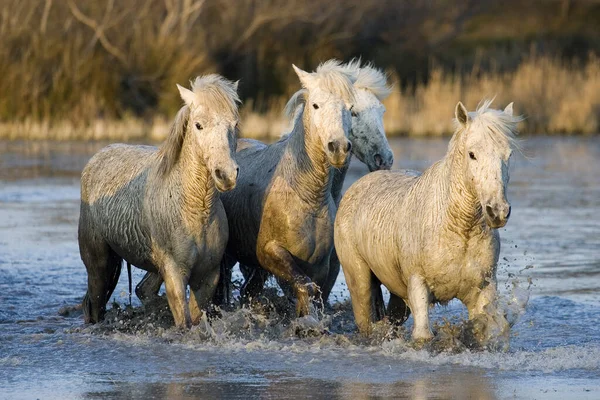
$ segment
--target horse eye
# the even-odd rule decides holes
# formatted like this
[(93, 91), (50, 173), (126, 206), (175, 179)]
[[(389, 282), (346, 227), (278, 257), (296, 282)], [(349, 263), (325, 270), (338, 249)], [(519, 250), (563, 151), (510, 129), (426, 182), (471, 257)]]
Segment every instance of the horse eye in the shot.
[(196, 129), (201, 130), (203, 129), (202, 125), (198, 122), (196, 122), (195, 125)]
[(352, 110), (351, 112), (351, 116), (353, 117), (357, 117), (357, 113), (356, 112)]
[(473, 152), (469, 152), (469, 156), (472, 160), (476, 160), (476, 158)]
[(319, 109), (319, 106), (315, 103), (313, 103), (313, 107), (315, 110)]

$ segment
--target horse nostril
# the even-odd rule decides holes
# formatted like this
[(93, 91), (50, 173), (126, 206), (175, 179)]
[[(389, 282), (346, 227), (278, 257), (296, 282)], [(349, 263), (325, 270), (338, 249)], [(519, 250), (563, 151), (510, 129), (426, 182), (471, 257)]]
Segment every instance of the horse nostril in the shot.
[(509, 217), (510, 217), (511, 213), (511, 206), (508, 207), (508, 212), (506, 216), (507, 221)]
[(349, 140), (347, 143), (347, 145), (346, 152), (350, 152), (352, 148), (352, 144)]
[(328, 148), (329, 152), (334, 153), (339, 149), (339, 143), (336, 141), (332, 141), (328, 143)]
[(380, 154), (376, 154), (374, 157), (375, 161), (375, 165), (378, 167), (382, 166), (383, 160)]
[(216, 170), (215, 168), (215, 177), (219, 180), (224, 180), (224, 178), (222, 170), (217, 168)]
[(239, 167), (237, 167), (236, 170), (236, 179), (239, 175)]
[(495, 214), (492, 207), (488, 205), (486, 207), (486, 212), (489, 217), (494, 218), (495, 218)]

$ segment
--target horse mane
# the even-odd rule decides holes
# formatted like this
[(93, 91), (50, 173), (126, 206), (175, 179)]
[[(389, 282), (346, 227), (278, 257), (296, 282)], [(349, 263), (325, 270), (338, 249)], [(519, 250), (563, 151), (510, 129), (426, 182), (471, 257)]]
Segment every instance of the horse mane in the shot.
[(291, 97), (286, 104), (284, 108), (284, 115), (290, 119), (296, 115), (297, 115), (297, 108), (302, 105), (306, 104), (306, 99), (307, 89), (301, 89), (294, 93)]
[[(490, 108), (494, 98), (490, 99), (485, 99), (480, 102), (476, 110), (468, 113), (470, 120), (469, 125), (471, 129), (481, 131), (497, 146), (502, 146), (506, 144), (512, 148), (520, 149), (519, 142), (517, 138), (518, 132), (517, 126), (524, 118), (521, 116), (516, 116), (510, 115), (500, 110)], [(456, 132), (451, 141), (452, 142), (461, 135), (465, 129), (455, 119)]]
[(190, 108), (185, 104), (178, 112), (172, 125), (169, 133), (166, 139), (161, 146), (159, 152), (160, 161), (159, 168), (160, 173), (167, 174), (176, 163), (179, 157), (187, 128), (190, 112)]
[(384, 72), (374, 67), (373, 63), (367, 63), (361, 66), (362, 62), (360, 58), (355, 58), (342, 66), (358, 76), (354, 85), (356, 88), (368, 90), (374, 94), (380, 102), (382, 101), (390, 95), (392, 91), (392, 86), (388, 85), (387, 80), (387, 74)]
[[(237, 84), (228, 80), (217, 74), (211, 74), (197, 77), (191, 83), (192, 90), (196, 95), (194, 106), (201, 106), (220, 115), (226, 115), (233, 119), (239, 119), (239, 114), (238, 105), (241, 101), (237, 93)], [(177, 162), (179, 158), (187, 129), (190, 112), (189, 106), (185, 105), (178, 112), (172, 125), (169, 134), (159, 150), (160, 163), (159, 170), (162, 174), (167, 174)]]

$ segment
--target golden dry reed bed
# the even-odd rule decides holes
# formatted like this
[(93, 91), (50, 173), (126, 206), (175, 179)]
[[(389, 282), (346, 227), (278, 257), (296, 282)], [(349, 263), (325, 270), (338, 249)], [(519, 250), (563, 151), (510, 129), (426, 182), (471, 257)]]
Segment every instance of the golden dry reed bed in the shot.
[[(475, 71), (467, 75), (459, 75), (445, 72), (440, 68), (433, 67), (426, 83), (402, 89), (397, 84), (393, 93), (386, 101), (385, 126), (389, 136), (399, 135), (418, 136), (438, 136), (450, 134), (453, 130), (453, 105), (460, 99), (470, 109), (474, 109), (481, 99), (495, 96), (497, 106), (503, 106), (513, 100), (515, 104), (515, 112), (526, 116), (520, 131), (529, 134), (594, 134), (600, 132), (600, 59), (591, 56), (585, 65), (565, 64), (553, 58), (531, 56), (523, 61), (514, 71), (503, 73), (479, 73)], [(91, 123), (72, 123), (68, 120), (40, 122), (26, 119), (21, 121), (0, 121), (0, 139), (103, 140), (141, 140), (160, 141), (167, 134), (170, 121), (168, 117), (157, 116), (149, 120), (126, 116), (121, 119), (98, 119)], [(242, 136), (270, 139), (278, 137), (289, 128), (288, 122), (283, 116), (282, 112), (286, 99), (281, 98), (270, 102), (267, 113), (255, 113), (252, 101), (247, 101), (242, 110)]]

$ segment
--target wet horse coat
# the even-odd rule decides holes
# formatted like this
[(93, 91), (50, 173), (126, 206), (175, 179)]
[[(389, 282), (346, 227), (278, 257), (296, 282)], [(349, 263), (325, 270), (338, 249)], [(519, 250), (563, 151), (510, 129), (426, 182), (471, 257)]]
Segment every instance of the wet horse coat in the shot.
[(414, 316), (413, 339), (428, 339), (432, 337), (428, 317), (428, 305), (435, 301), (445, 302), (457, 297), (467, 306), (470, 319), (482, 321), (483, 328), (479, 336), (482, 341), (507, 334), (508, 325), (500, 310), (496, 309), (496, 268), (500, 247), (498, 228), (504, 226), (510, 214), (510, 207), (505, 194), (508, 177), (508, 162), (518, 119), (512, 116), (512, 103), (503, 111), (489, 109), (490, 102), (485, 102), (475, 113), (468, 113), (461, 104), (457, 104), (456, 113), (459, 126), (450, 143), (447, 155), (422, 174), (382, 171), (367, 175), (351, 186), (342, 199), (335, 222), (335, 244), (351, 296), (357, 326), (362, 333), (369, 334), (372, 322), (382, 315), (382, 311), (377, 308), (379, 284), (386, 286), (392, 294), (392, 304), (399, 307), (402, 299), (407, 303)]
[[(138, 267), (161, 275), (166, 284), (168, 302), (177, 326), (188, 326), (199, 321), (202, 311), (212, 297), (218, 280), (220, 263), (228, 237), (227, 219), (218, 193), (235, 187), (238, 168), (233, 158), (236, 138), (235, 131), (238, 120), (236, 85), (215, 74), (197, 78), (193, 83), (191, 91), (179, 86), (180, 93), (186, 104), (178, 113), (167, 140), (160, 148), (119, 144), (106, 147), (94, 156), (83, 170), (81, 185), (81, 209), (78, 234), (81, 257), (88, 271), (88, 290), (83, 303), (86, 322), (98, 322), (103, 318), (106, 305), (117, 283), (123, 260)], [(188, 283), (191, 288), (189, 306), (186, 300), (186, 287)]]

